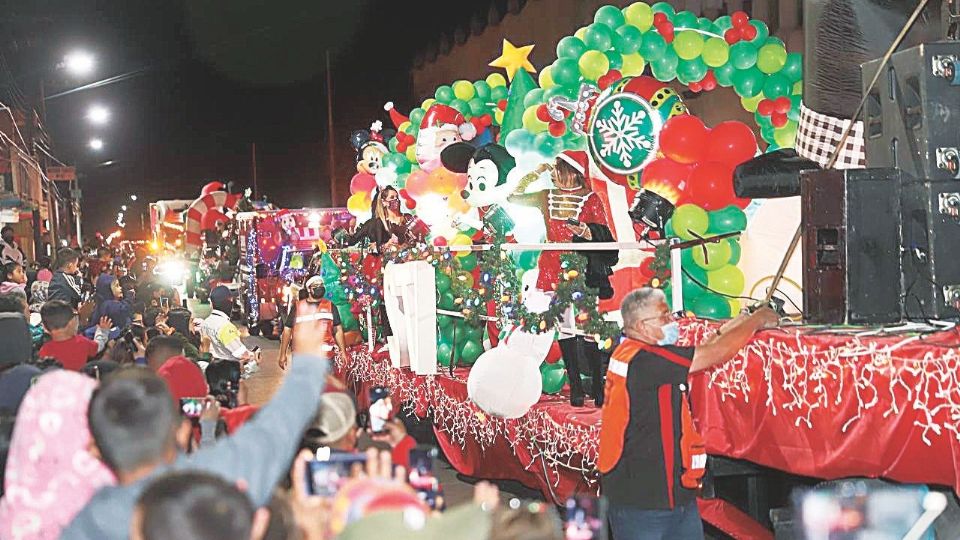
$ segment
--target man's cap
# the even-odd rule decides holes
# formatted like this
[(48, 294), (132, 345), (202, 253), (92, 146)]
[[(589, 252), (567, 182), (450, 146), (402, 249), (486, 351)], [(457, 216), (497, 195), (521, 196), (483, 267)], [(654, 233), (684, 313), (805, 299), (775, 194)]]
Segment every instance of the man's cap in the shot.
[(377, 512), (349, 525), (337, 538), (343, 540), (364, 540), (369, 539), (378, 540), (384, 537), (384, 532), (389, 531), (390, 540), (443, 540), (454, 538), (461, 540), (486, 540), (489, 536), (491, 528), (491, 515), (472, 504), (456, 508), (434, 517), (424, 512), (412, 509), (400, 511), (391, 511)]
[(317, 415), (308, 431), (308, 436), (321, 445), (329, 445), (341, 439), (352, 429), (356, 429), (356, 408), (352, 399), (348, 394), (341, 392), (329, 392), (322, 395)]
[(236, 296), (229, 288), (223, 285), (217, 285), (210, 293), (210, 301), (215, 303), (219, 303), (223, 301), (234, 299)]

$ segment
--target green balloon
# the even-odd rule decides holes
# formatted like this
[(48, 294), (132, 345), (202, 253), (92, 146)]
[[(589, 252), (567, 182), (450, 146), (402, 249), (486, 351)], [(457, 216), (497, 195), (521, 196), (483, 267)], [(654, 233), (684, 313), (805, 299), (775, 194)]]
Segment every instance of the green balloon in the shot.
[(697, 266), (706, 270), (715, 270), (727, 265), (732, 255), (732, 251), (727, 241), (724, 239), (717, 243), (709, 243), (702, 246), (694, 247), (691, 252), (693, 261)]
[(618, 51), (622, 54), (632, 54), (638, 52), (643, 42), (643, 33), (635, 26), (628, 24), (618, 28), (616, 32), (619, 37), (618, 44)]
[(526, 271), (536, 267), (539, 259), (539, 251), (524, 251), (520, 252), (514, 252), (515, 260), (516, 261), (515, 266), (519, 269)]
[(651, 63), (651, 69), (653, 74), (656, 79), (662, 82), (672, 81), (676, 77), (680, 59), (671, 48), (668, 48), (660, 59)]
[[(649, 62), (654, 62), (662, 58), (665, 54), (668, 48), (665, 40), (657, 31), (649, 31), (644, 33), (640, 49), (641, 56)], [(555, 78), (555, 72), (553, 72)]]
[(491, 92), (490, 99), (495, 102), (508, 98), (508, 86), (499, 86), (497, 87), (491, 88)]
[(435, 94), (435, 100), (445, 105), (455, 98), (455, 95), (452, 88), (447, 85), (441, 85), (436, 89)]
[(484, 80), (480, 80), (473, 83), (475, 89), (476, 97), (484, 100), (489, 98), (491, 92), (491, 88), (488, 83)]
[(718, 28), (716, 26), (709, 18), (703, 17), (699, 17), (697, 24), (698, 29), (704, 32), (712, 34), (719, 34)]
[(704, 41), (701, 35), (697, 32), (693, 30), (683, 30), (676, 34), (675, 38), (672, 44), (675, 51), (682, 60), (691, 60), (698, 57), (702, 54), (704, 46)]
[(477, 264), (477, 256), (473, 253), (471, 253), (462, 257), (458, 258), (460, 266), (463, 270), (470, 271), (476, 268)]
[(770, 99), (775, 99), (782, 96), (789, 96), (792, 84), (788, 78), (778, 73), (774, 73), (766, 77), (762, 91), (765, 96)]
[(791, 108), (787, 115), (789, 120), (798, 121), (799, 119), (800, 107), (802, 99), (801, 96), (793, 95), (795, 96), (791, 96)]
[[(761, 124), (760, 129), (761, 137), (766, 141), (772, 145), (774, 140), (775, 134), (775, 128), (768, 122), (765, 124)], [(768, 146), (767, 152), (771, 152)]]
[(624, 24), (625, 20), (624, 16), (620, 9), (611, 5), (606, 5), (599, 8), (596, 13), (594, 18), (594, 22), (602, 24), (610, 28), (617, 28)]
[(747, 218), (743, 210), (736, 206), (732, 205), (715, 211), (709, 212), (709, 223), (708, 232), (712, 234), (724, 234), (726, 233), (745, 230), (747, 223)]
[(719, 293), (732, 296), (738, 296), (742, 294), (745, 282), (744, 276), (741, 270), (735, 266), (729, 264), (721, 268), (707, 272), (707, 284), (709, 288)]
[(549, 134), (549, 132), (541, 132), (536, 135), (534, 139), (534, 147), (543, 157), (554, 157), (561, 152), (563, 148), (563, 144), (562, 140)]
[(770, 74), (778, 72), (785, 66), (787, 59), (787, 53), (785, 49), (782, 45), (769, 43), (771, 44), (766, 44), (759, 48), (757, 60), (757, 67), (766, 74)]
[(472, 116), (481, 116), (487, 112), (487, 107), (483, 99), (476, 97), (468, 102), (469, 111)]
[(757, 44), (762, 44), (766, 42), (769, 36), (769, 30), (767, 26), (763, 21), (753, 19), (748, 22), (757, 29), (757, 35), (752, 41), (752, 43)]
[(655, 13), (664, 13), (668, 19), (672, 19), (676, 12), (672, 5), (666, 2), (661, 1), (656, 3), (651, 6), (652, 11)]
[(704, 43), (702, 53), (703, 61), (710, 67), (715, 68), (724, 65), (729, 59), (729, 46), (723, 38), (711, 37)]
[(754, 66), (757, 61), (757, 47), (751, 42), (741, 41), (730, 46), (729, 51), (730, 62), (739, 70), (745, 70)]
[(441, 294), (446, 292), (450, 289), (452, 282), (449, 276), (442, 272), (436, 272), (436, 290), (440, 292)]
[(594, 23), (587, 27), (584, 37), (584, 42), (588, 48), (597, 51), (603, 52), (609, 49), (612, 44), (612, 28), (604, 24)]
[(745, 70), (738, 70), (733, 77), (733, 83), (736, 93), (740, 96), (746, 98), (752, 98), (762, 91), (765, 76), (755, 66)]
[(446, 310), (452, 310), (456, 307), (455, 300), (453, 293), (448, 291), (441, 294), (439, 302), (439, 308)]
[(524, 108), (527, 108), (533, 105), (543, 103), (547, 100), (544, 99), (545, 90), (541, 88), (536, 88), (529, 91), (524, 98)]
[(464, 101), (458, 98), (454, 98), (449, 102), (449, 106), (460, 112), (467, 115), (470, 111), (469, 105)]
[(449, 366), (451, 362), (452, 352), (452, 348), (450, 344), (444, 343), (440, 343), (437, 348), (437, 361), (439, 365), (445, 366)]
[(795, 142), (797, 131), (797, 122), (790, 119), (784, 127), (776, 129), (774, 133), (774, 142), (779, 146), (783, 148), (792, 148)]
[(682, 11), (675, 14), (671, 19), (678, 37), (683, 29), (687, 29), (698, 28), (698, 17), (690, 11)]
[[(551, 75), (554, 81), (560, 86), (571, 86), (575, 85), (579, 82), (581, 74), (578, 62), (579, 58), (569, 58), (565, 57), (557, 60), (552, 64), (551, 71)], [(548, 90), (548, 92), (557, 88), (555, 87)]]
[(437, 315), (438, 328), (441, 334), (442, 332), (447, 331), (454, 325), (454, 318), (450, 316), (444, 315)]
[(463, 345), (459, 356), (464, 364), (471, 365), (476, 362), (477, 358), (484, 352), (481, 344), (476, 341), (466, 341)]
[(409, 117), (411, 124), (419, 125), (421, 122), (425, 113), (423, 109), (418, 107), (414, 109), (410, 112)]
[(689, 61), (680, 61), (677, 71), (677, 77), (680, 82), (684, 84), (688, 84), (702, 80), (707, 75), (708, 67), (702, 59), (698, 57)]
[(731, 19), (729, 15), (725, 15), (718, 18), (714, 21), (714, 25), (718, 28), (718, 33), (722, 34), (733, 26)]
[(731, 257), (728, 264), (734, 265), (738, 264), (740, 260), (742, 254), (742, 250), (739, 243), (736, 239), (730, 238), (732, 239), (728, 239), (731, 247)]
[(695, 265), (688, 266), (684, 266), (681, 276), (681, 286), (685, 304), (694, 299), (707, 292), (701, 284), (706, 285), (708, 280), (707, 271)]
[(670, 222), (679, 237), (685, 240), (691, 240), (695, 238), (694, 233), (701, 236), (707, 231), (709, 224), (709, 217), (706, 211), (702, 208), (693, 204), (685, 204), (676, 208)]
[(622, 55), (618, 52), (614, 50), (611, 50), (604, 53), (608, 60), (609, 70), (619, 70), (623, 65), (623, 59)]
[[(541, 369), (541, 374), (543, 386), (543, 393), (550, 394), (557, 394), (562, 390), (567, 381), (565, 369), (560, 362), (546, 369)], [(561, 366), (559, 368), (555, 366)]]
[(737, 70), (731, 63), (728, 62), (714, 69), (714, 75), (719, 85), (725, 87), (733, 86), (733, 77)]
[(727, 299), (720, 295), (708, 292), (706, 292), (692, 301), (690, 305), (690, 310), (699, 317), (713, 319), (725, 319), (730, 318), (731, 307)]
[[(567, 58), (578, 59), (587, 49), (587, 47), (582, 40), (574, 36), (566, 36), (558, 42), (556, 50), (558, 58)], [(555, 71), (551, 71), (555, 81), (556, 81), (555, 75), (556, 77)]]
[(786, 76), (793, 84), (802, 79), (803, 63), (801, 53), (788, 53), (783, 67), (780, 72), (783, 76)]

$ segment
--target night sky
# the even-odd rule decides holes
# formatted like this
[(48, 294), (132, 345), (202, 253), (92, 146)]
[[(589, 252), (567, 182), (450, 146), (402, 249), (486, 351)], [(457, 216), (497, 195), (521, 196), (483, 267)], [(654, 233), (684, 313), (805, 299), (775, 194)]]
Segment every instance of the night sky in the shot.
[[(152, 199), (195, 198), (204, 182), (229, 179), (244, 187), (252, 181), (250, 144), (256, 141), (259, 191), (283, 206), (328, 206), (327, 126), (324, 51), (331, 50), (337, 170), (343, 186), (355, 171), (348, 139), (350, 131), (366, 127), (377, 118), (389, 123), (381, 105), (389, 100), (408, 105), (428, 96), (410, 96), (410, 72), (414, 54), (442, 33), (467, 24), (474, 13), (487, 14), (491, 0), (402, 2), (370, 0), (329, 1), (319, 0), (110, 0), (5, 0), (0, 3), (0, 50), (9, 68), (0, 78), (9, 97), (11, 76), (26, 100), (37, 99), (42, 76), (47, 97), (96, 80), (129, 73), (134, 75), (118, 83), (46, 100), (47, 123), (58, 159), (77, 165), (83, 175), (84, 217), (86, 231), (110, 229), (120, 205), (129, 202), (128, 195), (139, 194), (141, 205), (128, 211), (127, 224), (138, 229), (138, 215)], [(66, 52), (79, 46), (95, 52), (98, 62), (96, 73), (81, 83), (52, 68)], [(113, 115), (107, 126), (93, 127), (84, 118), (87, 108), (94, 103), (109, 107)], [(105, 149), (96, 154), (85, 146), (92, 135), (104, 139)]]

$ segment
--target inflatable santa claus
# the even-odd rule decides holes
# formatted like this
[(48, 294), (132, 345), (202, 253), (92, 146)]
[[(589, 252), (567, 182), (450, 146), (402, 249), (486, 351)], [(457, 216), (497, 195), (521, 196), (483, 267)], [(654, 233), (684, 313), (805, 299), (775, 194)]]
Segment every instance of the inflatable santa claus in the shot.
[(472, 140), (477, 134), (476, 128), (472, 123), (468, 122), (462, 114), (450, 106), (439, 104), (433, 104), (425, 113), (419, 130), (416, 147), (416, 157), (421, 169), (429, 173), (442, 165), (440, 157), (442, 150), (453, 143)]

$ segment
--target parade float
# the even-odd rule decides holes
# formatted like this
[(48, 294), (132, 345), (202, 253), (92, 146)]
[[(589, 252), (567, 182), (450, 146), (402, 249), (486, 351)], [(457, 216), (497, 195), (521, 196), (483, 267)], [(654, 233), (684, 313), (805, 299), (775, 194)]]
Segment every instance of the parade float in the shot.
[[(711, 20), (668, 5), (637, 3), (624, 8), (601, 6), (592, 23), (559, 40), (556, 60), (537, 72), (527, 58), (533, 45), (516, 46), (504, 39), (502, 54), (489, 65), (507, 70), (476, 81), (454, 80), (405, 114), (387, 104), (396, 135), (364, 134), (355, 145), (363, 165), (351, 182), (348, 211), (361, 221), (371, 217), (377, 192), (389, 186), (399, 191), (404, 207), (430, 228), (423, 244), (336, 250), (324, 259), (327, 290), (367, 314), (359, 320), (371, 344), (337, 360), (337, 370), (364, 395), (370, 386), (385, 385), (416, 415), (431, 418), (440, 446), (457, 471), (475, 477), (519, 480), (557, 503), (575, 492), (596, 492), (600, 410), (569, 403), (573, 387), (602, 388), (603, 360), (619, 338), (617, 307), (622, 296), (639, 285), (663, 288), (675, 309), (685, 312), (680, 343), (694, 346), (718, 331), (719, 322), (774, 294), (795, 315), (802, 301), (799, 252), (776, 268), (801, 217), (795, 200), (750, 200), (736, 196), (733, 171), (759, 155), (776, 156), (794, 147), (804, 102), (803, 58), (770, 34), (766, 25), (741, 12)], [(809, 478), (880, 477), (897, 481), (960, 487), (956, 330), (903, 332), (796, 325), (762, 333), (730, 363), (692, 376), (694, 413), (710, 456), (732, 458)], [(690, 112), (682, 96), (731, 87), (743, 109), (753, 114), (754, 125), (729, 120), (708, 126)], [(718, 499), (700, 500), (703, 519), (736, 537), (770, 538), (762, 511), (749, 516)], [(404, 353), (374, 343), (385, 315), (410, 346)], [(415, 326), (388, 315), (412, 300), (416, 304)], [(429, 314), (414, 293), (428, 268)], [(580, 180), (565, 189), (552, 171), (570, 168)], [(829, 94), (823, 69), (813, 89)], [(402, 268), (401, 277), (388, 277), (391, 268)], [(753, 479), (767, 474), (748, 466)]]

